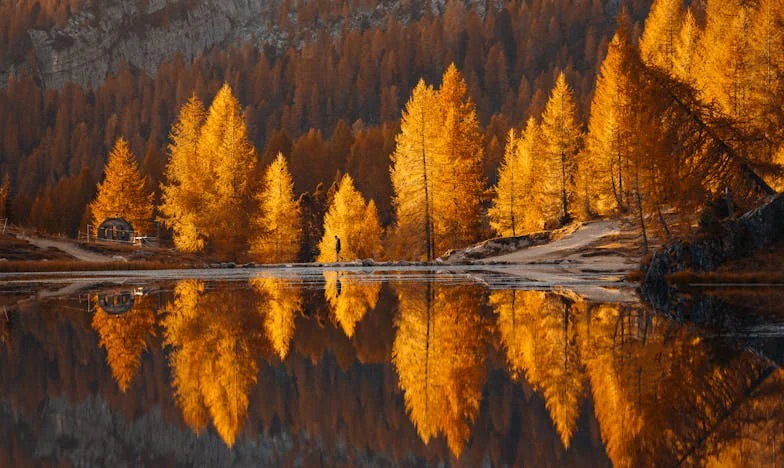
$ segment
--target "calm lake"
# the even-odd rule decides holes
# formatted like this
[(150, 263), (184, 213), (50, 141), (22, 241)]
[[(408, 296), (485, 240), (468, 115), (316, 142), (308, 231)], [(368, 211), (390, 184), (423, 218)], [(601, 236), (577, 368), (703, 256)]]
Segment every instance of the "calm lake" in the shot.
[(150, 465), (249, 466), (677, 466), (782, 466), (784, 462), (784, 332), (775, 323), (721, 330), (653, 311), (636, 300), (630, 285), (596, 285), (604, 294), (584, 294), (581, 284), (543, 287), (496, 273), (452, 269), (366, 270), (327, 271), (307, 269), (234, 270), (220, 274), (161, 274), (155, 279), (132, 273), (0, 282), (0, 459), (4, 465), (146, 466)]

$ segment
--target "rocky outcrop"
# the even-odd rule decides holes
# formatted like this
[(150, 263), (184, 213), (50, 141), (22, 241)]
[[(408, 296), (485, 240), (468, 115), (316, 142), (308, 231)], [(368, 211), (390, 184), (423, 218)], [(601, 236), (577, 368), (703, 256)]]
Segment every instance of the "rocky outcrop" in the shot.
[[(160, 64), (182, 54), (187, 64), (207, 49), (217, 46), (249, 42), (278, 49), (301, 46), (304, 40), (314, 38), (317, 32), (327, 31), (334, 36), (340, 34), (345, 28), (358, 29), (381, 25), (392, 15), (405, 25), (422, 14), (428, 6), (437, 15), (445, 10), (445, 0), (437, 0), (405, 7), (399, 0), (381, 0), (373, 7), (350, 7), (348, 17), (320, 18), (313, 23), (297, 25), (296, 2), (292, 2), (288, 20), (293, 26), (291, 35), (278, 26), (280, 0), (112, 0), (102, 3), (100, 10), (84, 10), (71, 17), (66, 25), (48, 30), (29, 30), (37, 77), (43, 87), (60, 88), (68, 81), (84, 87), (97, 87), (109, 75), (128, 65), (144, 70), (153, 76)], [(25, 68), (25, 64), (4, 64), (0, 69), (0, 86), (4, 86), (10, 76)], [(477, 12), (483, 16), (485, 2), (481, 0), (464, 0), (467, 5), (475, 5)]]
[(277, 8), (276, 2), (260, 0), (208, 0), (189, 5), (184, 2), (156, 0), (147, 2), (111, 2), (99, 13), (84, 11), (71, 18), (66, 26), (45, 31), (29, 30), (38, 69), (39, 78), (44, 87), (59, 88), (70, 81), (86, 87), (96, 87), (111, 73), (115, 72), (126, 64), (142, 69), (153, 75), (161, 63), (181, 53), (187, 62), (212, 46), (236, 41), (249, 36), (251, 28), (267, 41), (274, 42), (277, 37), (275, 29), (267, 24)]
[(514, 237), (495, 238), (484, 241), (464, 249), (454, 250), (447, 251), (443, 256), (439, 258), (441, 261), (453, 263), (490, 257), (513, 252), (521, 249), (543, 244), (548, 243), (551, 239), (551, 231), (542, 231)]
[(679, 241), (670, 244), (654, 254), (646, 268), (641, 290), (643, 297), (659, 310), (668, 310), (672, 308), (673, 292), (667, 282), (667, 275), (688, 269), (695, 271), (711, 271), (727, 261), (742, 258), (767, 245), (784, 239), (784, 194), (780, 194), (768, 200), (759, 207), (738, 218), (726, 220), (714, 226), (707, 232), (700, 232), (692, 242)]

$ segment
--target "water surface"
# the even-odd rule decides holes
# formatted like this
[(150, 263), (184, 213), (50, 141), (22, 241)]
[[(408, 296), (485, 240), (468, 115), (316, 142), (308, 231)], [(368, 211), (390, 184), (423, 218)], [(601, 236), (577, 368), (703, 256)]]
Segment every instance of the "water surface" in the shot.
[[(6, 281), (0, 289), (0, 457), (11, 465), (49, 464), (102, 465), (314, 465), (611, 466), (781, 466), (784, 456), (784, 373), (781, 369), (782, 328), (770, 323), (730, 333), (671, 318), (634, 301), (604, 302), (584, 298), (577, 287), (537, 285), (504, 275), (449, 269), (434, 271), (424, 268), (399, 271), (293, 269), (233, 272), (206, 277), (198, 275), (154, 281), (142, 276), (93, 275), (78, 281), (65, 277), (40, 282)], [(617, 298), (628, 298), (630, 291), (621, 285)]]

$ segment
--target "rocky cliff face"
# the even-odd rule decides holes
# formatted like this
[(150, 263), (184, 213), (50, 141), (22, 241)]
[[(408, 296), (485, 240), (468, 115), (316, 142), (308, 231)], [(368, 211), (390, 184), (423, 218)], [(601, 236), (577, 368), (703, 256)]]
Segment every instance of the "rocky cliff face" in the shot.
[[(333, 35), (338, 34), (346, 27), (357, 29), (383, 24), (388, 17), (394, 16), (404, 24), (423, 13), (423, 9), (428, 7), (436, 14), (445, 10), (445, 0), (434, 0), (404, 7), (399, 0), (381, 0), (372, 8), (352, 7), (347, 17), (320, 18), (316, 23), (298, 24), (294, 5), (288, 15), (292, 34), (277, 25), (281, 0), (109, 0), (97, 11), (82, 11), (70, 18), (67, 25), (46, 30), (28, 30), (35, 60), (35, 74), (44, 88), (59, 88), (70, 81), (85, 87), (96, 87), (109, 75), (127, 64), (154, 74), (161, 63), (182, 53), (186, 63), (211, 47), (249, 41), (278, 48), (301, 45), (303, 40), (312, 37), (316, 31), (328, 30)], [(5, 64), (0, 70), (0, 87), (5, 84), (9, 76), (24, 67), (19, 64)], [(483, 16), (485, 2), (481, 0), (464, 0), (467, 5), (473, 5)]]

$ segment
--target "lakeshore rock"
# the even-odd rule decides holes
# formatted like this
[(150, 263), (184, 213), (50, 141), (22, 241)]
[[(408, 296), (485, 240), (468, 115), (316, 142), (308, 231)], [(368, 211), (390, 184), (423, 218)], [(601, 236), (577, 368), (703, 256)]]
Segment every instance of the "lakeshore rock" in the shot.
[(699, 272), (712, 271), (726, 262), (748, 256), (755, 251), (772, 243), (784, 240), (784, 194), (780, 194), (769, 199), (759, 207), (746, 213), (738, 218), (726, 220), (712, 227), (707, 231), (699, 232), (691, 242), (677, 241), (669, 244), (653, 254), (649, 263), (644, 268), (644, 277), (641, 288), (642, 296), (658, 310), (671, 309), (674, 293), (667, 282), (667, 275), (688, 269)]

